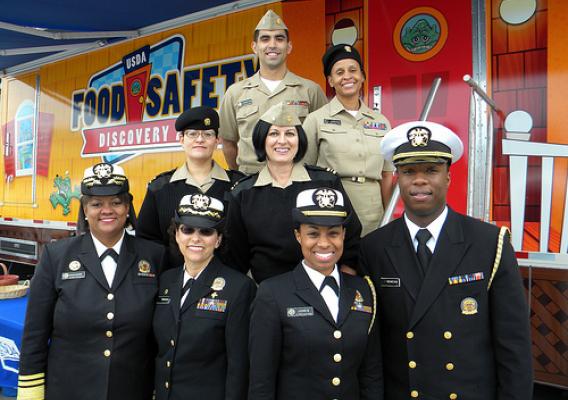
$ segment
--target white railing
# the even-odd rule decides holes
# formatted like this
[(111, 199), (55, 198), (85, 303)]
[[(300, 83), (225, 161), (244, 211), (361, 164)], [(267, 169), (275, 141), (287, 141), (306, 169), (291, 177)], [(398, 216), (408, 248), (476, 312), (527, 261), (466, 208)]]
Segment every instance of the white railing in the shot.
[[(542, 157), (541, 196), (540, 229), (539, 252), (548, 253), (550, 234), (554, 164), (554, 158), (559, 157), (568, 157), (568, 145), (535, 142), (519, 139), (502, 139), (502, 151), (504, 155), (509, 155), (509, 168), (511, 215), (511, 227), (512, 243), (515, 250), (521, 251), (523, 244), (526, 196), (528, 156)], [(568, 202), (568, 196), (566, 196), (564, 207), (561, 235), (560, 253), (567, 253), (568, 249)], [(514, 137), (515, 133), (506, 133)]]

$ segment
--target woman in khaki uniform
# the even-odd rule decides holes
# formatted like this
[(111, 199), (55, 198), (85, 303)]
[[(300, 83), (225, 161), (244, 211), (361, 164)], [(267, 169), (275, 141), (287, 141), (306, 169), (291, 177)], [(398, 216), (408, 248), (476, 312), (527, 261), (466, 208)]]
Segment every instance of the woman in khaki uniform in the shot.
[(308, 139), (308, 149), (303, 162), (335, 170), (341, 178), (344, 187), (361, 222), (363, 236), (378, 227), (392, 193), (392, 172), (394, 168), (390, 162), (385, 162), (380, 151), (380, 143), (383, 137), (390, 129), (390, 123), (383, 115), (367, 107), (360, 99), (360, 92), (365, 80), (365, 75), (359, 53), (354, 47), (347, 45), (336, 45), (328, 49), (322, 59), (325, 73), (329, 85), (334, 89), (336, 94), (329, 104), (308, 115), (303, 125)]

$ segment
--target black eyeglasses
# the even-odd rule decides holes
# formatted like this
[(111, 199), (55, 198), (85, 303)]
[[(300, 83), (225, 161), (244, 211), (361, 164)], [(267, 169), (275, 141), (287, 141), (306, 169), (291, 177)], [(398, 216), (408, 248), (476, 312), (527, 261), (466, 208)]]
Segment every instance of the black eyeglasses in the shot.
[(217, 232), (216, 229), (212, 228), (199, 228), (191, 227), (184, 225), (180, 225), (178, 229), (184, 234), (187, 235), (193, 235), (196, 231), (199, 235), (208, 237), (213, 235)]

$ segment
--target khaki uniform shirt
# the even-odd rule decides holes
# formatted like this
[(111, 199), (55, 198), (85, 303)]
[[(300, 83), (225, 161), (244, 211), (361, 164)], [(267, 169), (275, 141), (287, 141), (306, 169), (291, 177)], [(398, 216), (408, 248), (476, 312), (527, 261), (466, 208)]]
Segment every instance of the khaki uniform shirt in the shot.
[(368, 179), (380, 180), (382, 171), (394, 171), (394, 166), (389, 162), (385, 162), (380, 151), (380, 144), (383, 137), (390, 129), (390, 123), (383, 115), (370, 109), (362, 102), (355, 118), (346, 110), (338, 99), (334, 97), (329, 104), (308, 115), (303, 124), (308, 140), (308, 150), (302, 162), (335, 170), (340, 177), (364, 177)]
[(213, 166), (207, 179), (201, 184), (194, 180), (194, 179), (189, 172), (185, 163), (177, 169), (171, 177), (169, 182), (173, 182), (181, 180), (185, 180), (186, 184), (196, 187), (200, 189), (203, 194), (214, 184), (214, 180), (221, 180), (229, 182), (230, 180), (225, 170), (220, 166), (213, 160)]
[[(304, 166), (300, 163), (296, 163), (293, 167), (289, 181), (286, 187), (291, 185), (293, 181), (294, 182), (306, 182), (311, 180), (310, 176)], [(253, 186), (265, 186), (270, 185), (275, 187), (286, 188), (279, 185), (278, 181), (272, 177), (269, 170), (266, 164), (260, 171), (257, 180)]]
[(252, 142), (252, 132), (261, 115), (272, 106), (280, 102), (284, 102), (295, 107), (301, 122), (311, 112), (325, 105), (327, 101), (321, 88), (314, 82), (300, 77), (289, 71), (279, 85), (272, 93), (261, 80), (259, 72), (251, 77), (230, 86), (224, 96), (220, 111), (220, 123), (219, 136), (224, 139), (238, 143), (237, 163), (240, 171), (249, 174), (258, 172), (263, 164), (258, 162)]

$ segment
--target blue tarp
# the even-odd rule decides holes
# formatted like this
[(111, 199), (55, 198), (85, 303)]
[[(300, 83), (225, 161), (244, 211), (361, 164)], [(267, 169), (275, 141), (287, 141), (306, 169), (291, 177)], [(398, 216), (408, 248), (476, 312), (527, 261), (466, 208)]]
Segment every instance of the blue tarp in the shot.
[[(68, 31), (73, 32), (126, 31), (136, 30), (184, 16), (206, 11), (216, 7), (225, 5), (238, 6), (240, 2), (232, 0), (143, 0), (137, 1), (103, 0), (92, 1), (62, 0), (1, 0), (0, 5), (0, 23), (12, 24), (19, 27), (38, 28), (52, 32)], [(5, 70), (55, 53), (56, 52), (12, 55), (1, 54), (2, 50), (84, 43), (91, 43), (97, 40), (92, 38), (86, 39), (58, 40), (0, 28), (0, 75), (5, 74)], [(124, 38), (103, 38), (110, 43)]]

